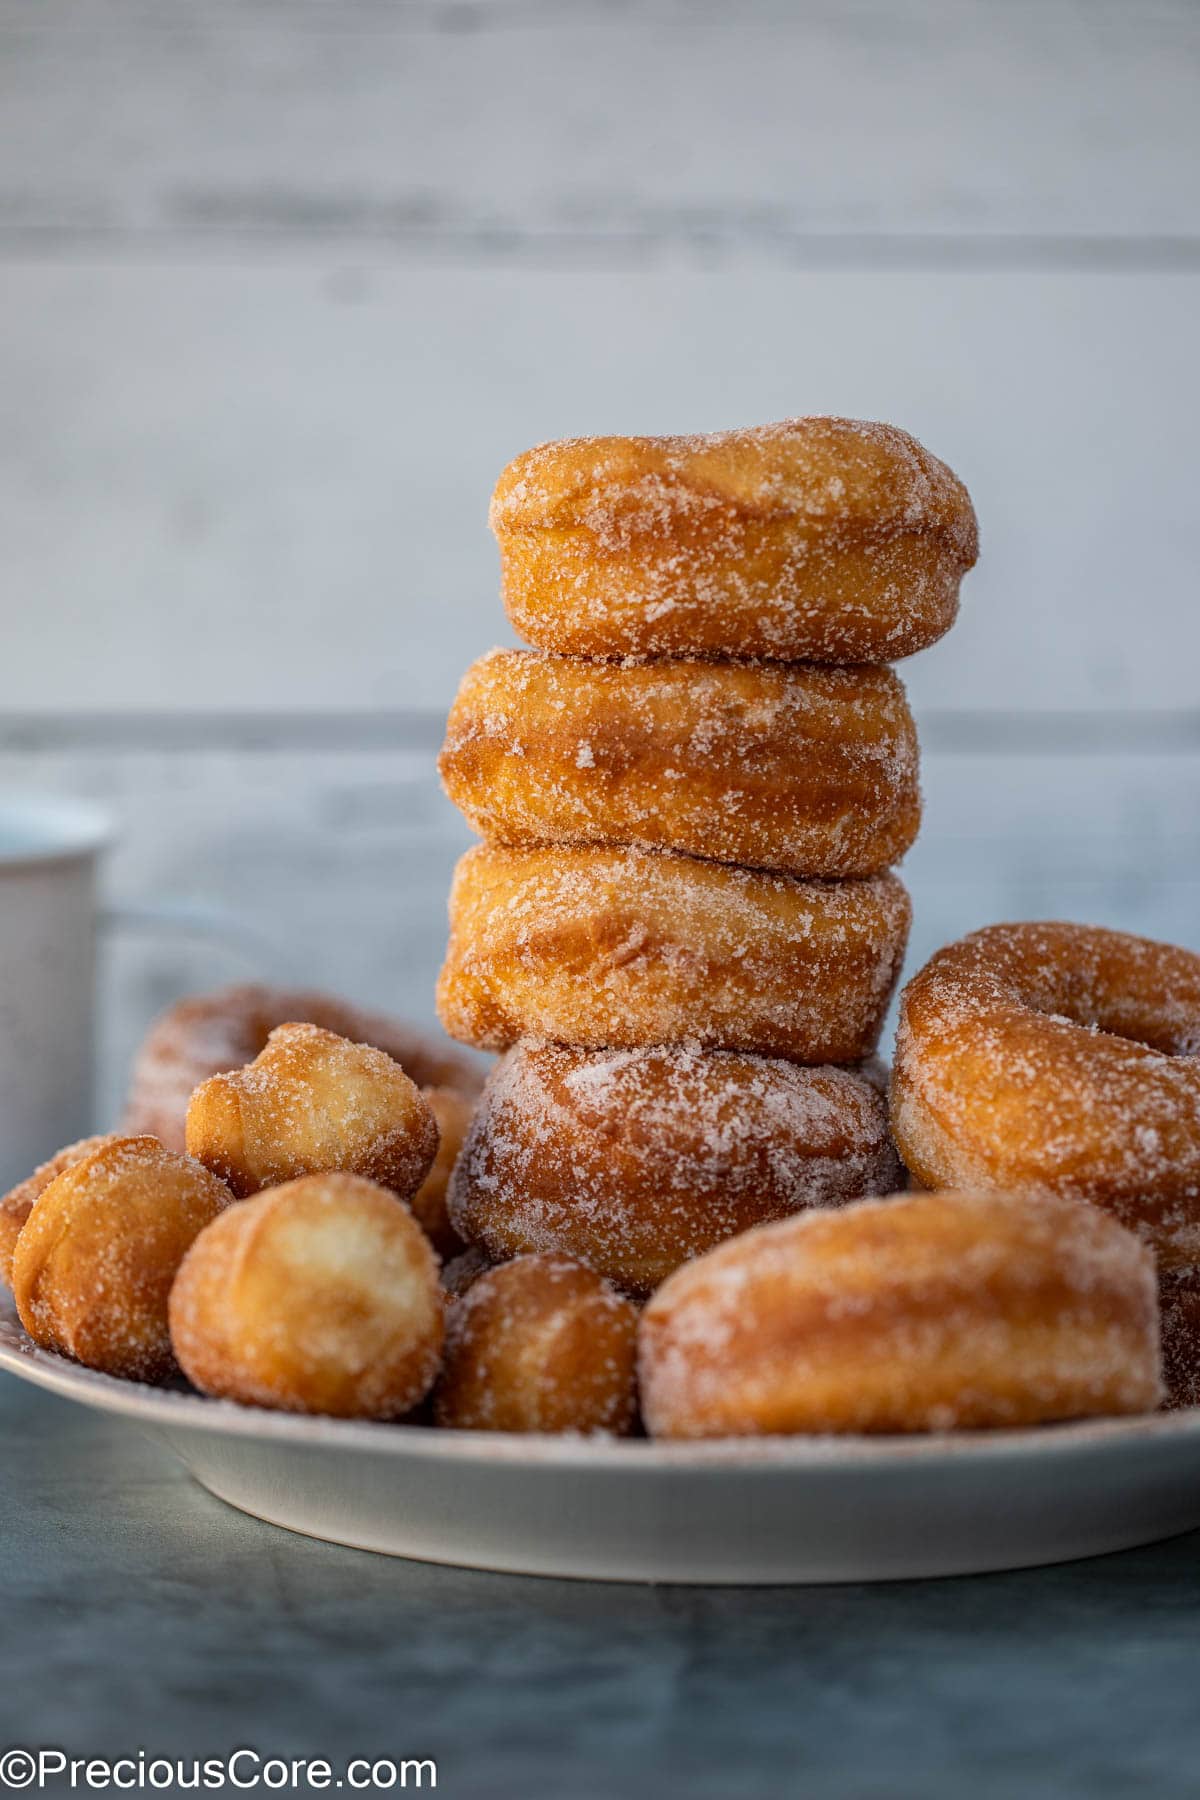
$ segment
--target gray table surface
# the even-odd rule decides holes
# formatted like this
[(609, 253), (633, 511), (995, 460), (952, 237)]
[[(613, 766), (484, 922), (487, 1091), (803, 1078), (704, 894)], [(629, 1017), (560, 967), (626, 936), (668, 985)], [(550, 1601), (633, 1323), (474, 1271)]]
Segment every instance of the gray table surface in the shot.
[(144, 1747), (153, 1754), (214, 1757), (246, 1743), (267, 1756), (434, 1756), (446, 1796), (808, 1796), (885, 1797), (1195, 1795), (1200, 1789), (1200, 1533), (1131, 1553), (1046, 1570), (939, 1582), (816, 1589), (708, 1590), (597, 1585), (493, 1576), (382, 1558), (301, 1539), (237, 1514), (195, 1487), (167, 1451), (129, 1425), (55, 1399), (0, 1374), (0, 1741), (112, 1757)]

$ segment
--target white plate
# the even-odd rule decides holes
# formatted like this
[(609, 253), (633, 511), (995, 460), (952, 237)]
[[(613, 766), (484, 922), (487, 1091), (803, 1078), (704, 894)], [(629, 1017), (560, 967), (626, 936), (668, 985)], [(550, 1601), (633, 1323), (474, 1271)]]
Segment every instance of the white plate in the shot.
[(4, 1295), (0, 1300), (0, 1368), (88, 1406), (127, 1416), (167, 1442), (203, 1487), (243, 1511), (298, 1532), (365, 1549), (470, 1567), (578, 1578), (698, 1583), (809, 1583), (941, 1576), (1057, 1562), (1127, 1548), (1200, 1527), (1200, 1410), (1018, 1431), (892, 1438), (786, 1438), (676, 1444), (459, 1432), (295, 1417), (114, 1380), (32, 1347)]

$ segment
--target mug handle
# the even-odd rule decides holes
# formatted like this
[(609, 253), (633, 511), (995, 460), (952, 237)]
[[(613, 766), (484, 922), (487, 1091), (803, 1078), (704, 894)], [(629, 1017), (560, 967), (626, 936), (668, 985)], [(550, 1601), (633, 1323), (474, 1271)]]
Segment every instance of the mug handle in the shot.
[(218, 905), (184, 898), (165, 897), (158, 900), (110, 903), (101, 907), (98, 920), (102, 931), (149, 931), (207, 940), (229, 949), (252, 963), (260, 978), (285, 985), (293, 975), (277, 941), (236, 914)]

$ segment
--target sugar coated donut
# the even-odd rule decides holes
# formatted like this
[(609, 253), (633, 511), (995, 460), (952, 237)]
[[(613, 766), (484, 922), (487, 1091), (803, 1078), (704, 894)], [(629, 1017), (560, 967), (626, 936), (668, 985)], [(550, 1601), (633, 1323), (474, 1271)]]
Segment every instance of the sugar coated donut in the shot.
[(1072, 1195), (1102, 1203), (1175, 1262), (1200, 1263), (1200, 955), (1118, 932), (1060, 923), (990, 926), (938, 952), (903, 991), (892, 1091), (893, 1132), (905, 1164), (927, 1188), (958, 1185)]
[(65, 1167), (40, 1193), (17, 1239), (12, 1268), (13, 1290), (22, 1324), (35, 1343), (108, 1374), (147, 1381), (161, 1380), (174, 1370), (167, 1323), (168, 1294), (183, 1256), (199, 1232), (231, 1204), (229, 1189), (196, 1161), (167, 1150), (152, 1137), (107, 1137), (89, 1154)]
[(452, 1258), (464, 1247), (449, 1219), (447, 1209), (447, 1191), (452, 1172), (461, 1151), (476, 1104), (476, 1097), (452, 1088), (425, 1088), (423, 1097), (433, 1116), (439, 1133), (438, 1149), (430, 1170), (410, 1201), (413, 1212), (441, 1257)]
[(438, 1147), (438, 1127), (419, 1089), (390, 1057), (370, 1046), (350, 1042), (311, 1024), (287, 1023), (270, 1032), (266, 1046), (251, 1065), (209, 1079), (194, 1091), (187, 1111), (187, 1150), (222, 1178), (240, 1198), (310, 1173), (345, 1172), (379, 1182), (404, 1198), (410, 1197), (427, 1177)]
[(86, 1138), (66, 1146), (0, 1199), (0, 1282), (11, 1288), (13, 1254), (18, 1236), (36, 1201), (57, 1176), (114, 1139), (106, 1134)]
[(466, 1093), (477, 1092), (484, 1076), (477, 1063), (456, 1050), (436, 1033), (423, 1031), (380, 1013), (362, 1010), (324, 993), (256, 985), (236, 986), (185, 999), (168, 1009), (151, 1027), (136, 1057), (122, 1129), (156, 1136), (169, 1148), (184, 1150), (186, 1109), (193, 1090), (212, 1076), (245, 1066), (258, 1056), (275, 1027), (293, 1021), (309, 1022), (356, 1043), (370, 1044), (398, 1062), (418, 1086), (456, 1087)]
[(901, 1170), (888, 1134), (886, 1101), (876, 1084), (853, 1069), (802, 1067), (776, 1059), (678, 1047), (596, 1052), (526, 1041), (508, 1052), (490, 1076), (450, 1188), (450, 1214), (462, 1237), (481, 1244), (498, 1262), (530, 1250), (571, 1254), (630, 1292), (651, 1291), (680, 1264), (754, 1225), (804, 1209), (895, 1191)]
[(1166, 1377), (1171, 1404), (1200, 1404), (1200, 975), (1200, 957), (1185, 950), (1103, 929), (1048, 922), (989, 927), (938, 953), (904, 991), (892, 1094), (892, 1126), (906, 1164), (927, 1187), (959, 1183), (1088, 1198), (1109, 1210), (1150, 1244), (1158, 1256)]
[(449, 797), (487, 840), (520, 847), (552, 843), (641, 845), (803, 876), (858, 876), (878, 873), (902, 857), (916, 837), (920, 816), (917, 739), (902, 685), (889, 669), (688, 662), (610, 665), (525, 651), (495, 650), (469, 669), (451, 711), (439, 766)]
[(955, 475), (905, 432), (889, 425), (830, 418), (805, 418), (706, 436), (576, 439), (540, 445), (519, 457), (501, 473), (489, 516), (500, 546), (504, 602), (514, 628), (539, 649), (598, 658), (675, 656), (740, 657), (841, 664), (890, 662), (934, 644), (955, 620), (961, 578), (979, 554), (977, 526), (969, 495)]
[(439, 984), (439, 1012), (449, 1034), (480, 1048), (503, 1049), (525, 1035), (599, 1048), (682, 1042), (775, 1055), (806, 1063), (856, 1062), (872, 1054), (903, 954), (910, 916), (907, 892), (892, 874), (842, 883), (805, 882), (665, 853), (597, 848), (517, 851), (484, 844), (469, 851), (458, 865), (450, 899), (450, 944)]
[(420, 1402), (437, 1376), (443, 1333), (443, 1308), (435, 1254), (408, 1207), (389, 1191), (353, 1175), (327, 1174), (300, 1178), (233, 1207), (197, 1238), (181, 1268), (170, 1297), (170, 1330), (178, 1362), (193, 1384), (208, 1394), (286, 1411), (381, 1419), (398, 1418)]
[(526, 1256), (479, 1275), (448, 1311), (444, 1368), (434, 1398), (435, 1422), (446, 1427), (544, 1433), (627, 1433), (634, 1424), (637, 1309), (594, 1272), (562, 1256)]
[(1200, 1406), (1200, 1265), (1193, 1263), (1173, 1263), (1163, 1260), (1159, 1268), (1159, 1293), (1166, 1402), (1172, 1408)]
[(651, 1435), (686, 1438), (805, 1432), (894, 1432), (1028, 1425), (1043, 1421), (1151, 1410), (1161, 1398), (1154, 1258), (1133, 1234), (1087, 1203), (1051, 1197), (938, 1193), (859, 1202), (837, 1211), (812, 1212), (757, 1228), (678, 1270), (656, 1293), (641, 1316), (639, 1357), (643, 1413)]

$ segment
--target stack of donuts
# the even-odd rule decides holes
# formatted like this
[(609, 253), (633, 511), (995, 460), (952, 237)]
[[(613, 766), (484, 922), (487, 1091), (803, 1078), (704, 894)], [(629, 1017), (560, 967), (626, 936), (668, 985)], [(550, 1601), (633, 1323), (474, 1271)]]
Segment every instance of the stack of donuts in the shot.
[(977, 555), (976, 517), (963, 484), (907, 434), (888, 425), (813, 417), (706, 437), (581, 439), (539, 446), (504, 470), (491, 503), (509, 621), (535, 648), (491, 651), (469, 670), (452, 708), (440, 768), (449, 795), (485, 841), (462, 858), (452, 887), (450, 944), (438, 991), (441, 1019), (454, 1038), (504, 1055), (488, 1081), (450, 1185), (449, 1212), (458, 1234), (496, 1262), (539, 1251), (576, 1256), (631, 1295), (647, 1294), (684, 1263), (754, 1225), (896, 1189), (900, 1180), (875, 1049), (909, 931), (909, 896), (891, 869), (914, 841), (920, 819), (917, 738), (902, 684), (887, 664), (932, 644), (954, 622), (960, 580)]
[(909, 897), (892, 871), (919, 828), (916, 732), (891, 661), (929, 645), (951, 625), (977, 533), (969, 496), (951, 472), (893, 427), (808, 419), (705, 439), (585, 439), (540, 447), (506, 469), (492, 502), (509, 617), (535, 648), (492, 652), (469, 670), (452, 710), (440, 768), (450, 795), (485, 839), (458, 866), (438, 1005), (452, 1036), (499, 1057), (479, 1095), (474, 1062), (390, 1019), (315, 993), (244, 988), (179, 1004), (153, 1029), (139, 1058), (122, 1132), (69, 1146), (0, 1200), (0, 1275), (33, 1342), (110, 1374), (155, 1381), (183, 1374), (204, 1393), (272, 1408), (477, 1429), (633, 1433), (640, 1418), (653, 1437), (986, 1428), (1200, 1404), (1200, 955), (1108, 931), (1056, 923), (992, 926), (940, 951), (904, 990), (892, 1090), (873, 1054), (907, 939)]

